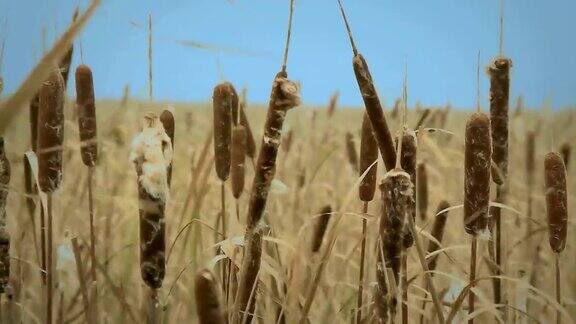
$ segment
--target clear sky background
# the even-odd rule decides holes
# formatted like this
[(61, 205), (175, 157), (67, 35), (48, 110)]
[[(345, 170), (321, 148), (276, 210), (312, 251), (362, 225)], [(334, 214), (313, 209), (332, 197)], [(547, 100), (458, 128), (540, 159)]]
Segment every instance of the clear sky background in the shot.
[[(101, 6), (81, 36), (85, 61), (94, 71), (96, 95), (101, 98), (120, 98), (124, 84), (129, 84), (133, 95), (145, 98), (147, 93), (146, 25), (148, 13), (152, 13), (154, 22), (154, 90), (156, 99), (174, 101), (205, 101), (210, 99), (213, 86), (219, 82), (221, 73), (238, 88), (248, 86), (250, 101), (267, 102), (273, 77), (280, 67), (289, 7), (288, 0), (183, 0), (163, 1), (141, 0), (103, 0)], [(408, 60), (410, 102), (418, 100), (427, 105), (441, 105), (449, 101), (458, 108), (474, 107), (476, 92), (476, 54), (480, 50), (483, 69), (498, 52), (499, 0), (343, 0), (358, 47), (368, 61), (377, 87), (385, 103), (390, 106), (401, 93), (404, 64)], [(528, 106), (538, 108), (547, 100), (556, 108), (576, 104), (576, 47), (573, 22), (576, 11), (576, 0), (506, 0), (505, 5), (505, 54), (514, 59), (512, 97), (522, 94)], [(333, 91), (340, 90), (342, 105), (360, 106), (362, 102), (351, 67), (352, 53), (336, 0), (297, 0), (288, 66), (289, 77), (302, 83), (302, 95), (305, 103), (324, 105)], [(31, 69), (42, 53), (42, 28), (46, 29), (49, 46), (68, 24), (75, 6), (86, 8), (88, 0), (0, 0), (0, 37), (7, 40), (2, 70), (6, 91), (12, 92)], [(216, 46), (216, 51), (183, 46), (178, 41), (192, 41)], [(489, 82), (483, 72), (481, 83), (483, 106), (487, 105)], [(75, 66), (81, 60), (78, 49), (73, 57)]]

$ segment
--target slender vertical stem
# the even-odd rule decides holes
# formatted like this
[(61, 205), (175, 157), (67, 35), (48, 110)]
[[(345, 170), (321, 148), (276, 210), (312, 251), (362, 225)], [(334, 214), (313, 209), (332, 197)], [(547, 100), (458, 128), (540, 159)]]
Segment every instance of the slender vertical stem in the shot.
[[(425, 259), (425, 252), (423, 248), (415, 226), (414, 221), (411, 217), (406, 217), (408, 220), (410, 228), (418, 254), (419, 261), (424, 271), (424, 275), (426, 279), (433, 301), (433, 303), (436, 309), (436, 314), (440, 323), (443, 324), (445, 323), (445, 319), (441, 302), (438, 296), (437, 291), (433, 282), (427, 263)], [(403, 141), (399, 141), (400, 143)]]
[[(364, 275), (365, 255), (367, 228), (367, 222), (366, 218), (362, 218), (362, 236), (361, 245), (360, 266), (360, 270), (358, 286), (357, 312), (356, 315), (356, 324), (360, 324), (362, 320), (362, 312), (361, 310), (363, 302), (363, 293)], [(363, 210), (363, 216), (366, 217), (368, 210), (368, 201), (364, 201)]]
[(47, 250), (46, 247), (46, 218), (44, 208), (41, 204), (40, 213), (40, 232), (41, 254), (41, 275), (42, 283), (45, 288), (47, 283), (46, 280), (47, 280), (46, 255)]
[(149, 289), (149, 292), (147, 308), (147, 316), (146, 323), (149, 324), (159, 324), (160, 322), (159, 302), (158, 298), (158, 294), (156, 289)]
[(403, 248), (402, 255), (401, 265), (402, 269), (401, 277), (402, 295), (401, 316), (402, 324), (408, 324), (408, 296), (407, 263), (407, 256), (408, 250)]
[[(221, 222), (222, 236), (224, 240), (227, 238), (227, 225), (226, 221), (225, 202), (225, 183), (223, 180), (221, 183)], [(228, 296), (229, 288), (227, 284), (228, 283), (227, 268), (228, 263), (225, 261), (222, 265), (222, 284), (227, 297)]]
[(46, 302), (46, 323), (51, 324), (53, 315), (53, 285), (54, 287), (53, 278), (53, 216), (52, 218), (53, 200), (52, 193), (48, 192), (47, 195), (47, 232), (46, 255), (46, 283), (47, 287)]
[(96, 243), (96, 237), (94, 223), (94, 212), (93, 189), (93, 168), (89, 166), (88, 171), (88, 195), (89, 211), (90, 233), (90, 246), (91, 268), (91, 313), (93, 323), (97, 323), (98, 314), (98, 310), (97, 306), (98, 304), (97, 281), (97, 272)]
[(287, 32), (286, 40), (282, 64), (281, 69), (282, 72), (286, 72), (288, 56), (289, 48), (290, 41), (291, 37), (292, 21), (294, 9), (294, 0), (290, 0), (290, 4), (289, 17)]
[[(469, 281), (470, 285), (470, 289), (468, 293), (468, 314), (470, 315), (474, 312), (475, 308), (475, 295), (472, 289), (476, 276), (477, 251), (477, 239), (476, 235), (472, 235), (471, 247), (470, 266)], [(468, 322), (470, 324), (474, 324), (474, 319), (470, 318)]]
[[(555, 270), (556, 278), (555, 276), (556, 296), (556, 300), (558, 304), (562, 305), (561, 296), (561, 283), (560, 272), (559, 257), (559, 253), (555, 253)], [(561, 324), (562, 323), (561, 314), (560, 310), (558, 310), (556, 316), (556, 322), (557, 324)]]
[(85, 317), (87, 323), (93, 323), (91, 322), (88, 292), (84, 278), (84, 269), (83, 265), (80, 251), (80, 247), (78, 243), (78, 239), (75, 237), (71, 239), (71, 240), (77, 271), (78, 281), (79, 279), (80, 290), (82, 297), (83, 304)]

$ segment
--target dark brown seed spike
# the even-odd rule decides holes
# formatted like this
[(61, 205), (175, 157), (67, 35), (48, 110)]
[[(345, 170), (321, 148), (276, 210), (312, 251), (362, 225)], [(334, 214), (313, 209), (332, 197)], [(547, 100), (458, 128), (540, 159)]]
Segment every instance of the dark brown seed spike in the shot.
[[(417, 150), (416, 137), (415, 132), (408, 130), (405, 132), (403, 132), (402, 141), (402, 149), (400, 163), (402, 169), (410, 176), (410, 180), (412, 184), (416, 187)], [(404, 243), (403, 244), (404, 248), (410, 248), (413, 244), (413, 238), (410, 231), (406, 231), (404, 238), (403, 237)], [(416, 214), (415, 201), (416, 203), (416, 190), (412, 190), (412, 194), (413, 198), (409, 203), (413, 205), (410, 208), (412, 218), (415, 220)]]
[(246, 144), (246, 152), (247, 156), (253, 159), (256, 157), (256, 144), (252, 130), (249, 122), (245, 112), (246, 106), (245, 102), (241, 106), (240, 114), (241, 120), (241, 124), (246, 130), (247, 141)]
[[(438, 206), (437, 211), (437, 215), (434, 220), (433, 228), (432, 229), (431, 234), (438, 242), (442, 242), (446, 221), (448, 215), (448, 211), (443, 211), (450, 207), (449, 203), (443, 199)], [(439, 255), (435, 255), (429, 259), (428, 264), (429, 271), (436, 270), (437, 260)], [(440, 247), (435, 241), (430, 240), (428, 244), (428, 255), (438, 250)]]
[(419, 163), (417, 171), (417, 178), (416, 182), (417, 192), (416, 196), (418, 201), (418, 206), (420, 213), (420, 218), (423, 222), (426, 218), (428, 207), (428, 180), (426, 164), (424, 163)]
[(546, 204), (549, 228), (549, 242), (551, 247), (554, 252), (559, 253), (563, 251), (566, 245), (568, 209), (567, 200), (566, 173), (566, 169), (560, 154), (553, 152), (546, 154), (544, 161), (545, 167)]
[(571, 148), (570, 144), (568, 143), (564, 143), (560, 148), (560, 152), (562, 156), (562, 157), (567, 170), (568, 169), (570, 160)]
[(325, 205), (322, 209), (319, 216), (315, 226), (312, 241), (311, 250), (314, 254), (320, 250), (325, 233), (327, 229), (330, 217), (331, 217), (332, 209), (330, 205)]
[(10, 235), (7, 228), (7, 220), (6, 209), (9, 190), (8, 189), (11, 175), (10, 164), (7, 157), (6, 157), (3, 137), (0, 137), (0, 293), (5, 293), (8, 285), (10, 276)]
[(353, 64), (354, 70), (357, 82), (361, 92), (365, 106), (366, 111), (370, 119), (373, 131), (379, 147), (386, 169), (391, 170), (395, 167), (396, 157), (394, 142), (384, 115), (384, 113), (366, 62), (361, 54), (354, 55)]
[(468, 234), (472, 235), (476, 235), (486, 229), (489, 215), (488, 213), (490, 198), (490, 180), (492, 147), (490, 133), (490, 120), (487, 115), (480, 113), (474, 113), (469, 119), (466, 126), (465, 141), (465, 153), (464, 218), (465, 229)]
[(76, 80), (77, 105), (78, 113), (79, 130), (81, 145), (81, 155), (83, 163), (89, 167), (93, 167), (96, 165), (98, 156), (97, 137), (97, 127), (95, 107), (95, 98), (93, 84), (93, 78), (92, 73), (89, 67), (85, 65), (81, 65), (77, 67), (75, 76)]
[(231, 185), (234, 198), (238, 199), (241, 195), (244, 189), (245, 175), (245, 163), (247, 142), (246, 129), (241, 125), (233, 126), (231, 157)]
[(59, 187), (62, 177), (62, 151), (64, 124), (64, 82), (59, 71), (55, 70), (42, 85), (39, 97), (38, 130), (37, 129), (38, 139), (38, 180), (40, 188), (43, 192), (52, 192)]
[(29, 118), (31, 135), (30, 136), (31, 148), (33, 152), (37, 153), (37, 146), (38, 138), (37, 134), (38, 130), (38, 123), (39, 103), (39, 93), (33, 97), (29, 104)]
[(230, 149), (231, 139), (232, 115), (232, 108), (234, 101), (234, 93), (233, 86), (228, 82), (217, 85), (214, 89), (213, 96), (213, 110), (214, 132), (215, 166), (218, 177), (221, 181), (226, 181), (229, 176), (231, 147)]
[[(378, 159), (378, 148), (367, 113), (364, 113), (362, 128), (360, 155), (360, 176)], [(359, 195), (361, 200), (366, 202), (373, 200), (376, 187), (377, 164), (374, 164), (362, 180), (359, 186)]]
[(225, 324), (226, 322), (223, 310), (220, 304), (216, 279), (210, 271), (206, 269), (198, 271), (195, 278), (195, 295), (199, 324)]
[(353, 134), (347, 131), (346, 136), (346, 149), (349, 163), (350, 163), (353, 168), (357, 173), (358, 170), (358, 154), (356, 149), (356, 145)]

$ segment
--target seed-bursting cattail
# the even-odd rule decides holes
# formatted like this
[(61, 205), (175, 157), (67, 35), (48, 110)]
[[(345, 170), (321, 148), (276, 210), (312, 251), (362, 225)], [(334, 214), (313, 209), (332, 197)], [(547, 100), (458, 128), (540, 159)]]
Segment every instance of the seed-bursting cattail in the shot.
[(231, 160), (231, 184), (233, 196), (237, 199), (240, 198), (244, 188), (245, 176), (245, 165), (247, 142), (247, 135), (246, 128), (241, 125), (233, 126), (232, 137)]
[(358, 171), (358, 154), (356, 149), (356, 145), (353, 134), (347, 131), (346, 136), (346, 148), (348, 159), (349, 162), (355, 171)]
[(339, 4), (342, 16), (346, 26), (353, 53), (353, 67), (355, 75), (365, 106), (365, 108), (371, 122), (372, 128), (387, 170), (391, 170), (395, 167), (396, 155), (393, 138), (391, 134), (371, 75), (367, 63), (362, 55), (358, 51), (354, 42), (350, 28), (341, 1), (339, 0)]
[(477, 235), (483, 232), (487, 227), (489, 214), (488, 213), (490, 197), (490, 183), (491, 161), (492, 147), (490, 133), (490, 120), (485, 114), (479, 113), (474, 113), (469, 119), (466, 125), (465, 142), (465, 162), (464, 207), (464, 222), (466, 232), (471, 235)]
[(79, 131), (81, 143), (81, 157), (84, 164), (89, 167), (94, 167), (96, 164), (98, 156), (97, 137), (97, 128), (95, 108), (95, 97), (94, 92), (92, 71), (87, 65), (79, 65), (76, 70), (76, 90), (77, 96), (76, 100), (78, 112)]
[[(415, 186), (412, 191), (413, 199), (410, 203), (414, 204), (410, 208), (412, 215), (412, 219), (415, 219), (416, 213), (415, 202), (416, 204), (416, 182), (417, 154), (417, 150), (416, 135), (414, 131), (408, 129), (403, 133), (402, 140), (402, 152), (400, 159), (402, 168), (405, 172), (409, 174), (411, 183)], [(410, 232), (408, 230), (403, 238), (404, 242), (404, 248), (408, 248), (412, 246), (413, 242), (413, 238)]]
[(360, 176), (373, 164), (374, 164), (362, 180), (359, 186), (359, 194), (360, 200), (367, 202), (372, 200), (374, 196), (376, 186), (377, 166), (378, 165), (373, 163), (378, 160), (378, 148), (367, 113), (364, 113), (362, 128), (360, 152)]
[(63, 111), (64, 101), (64, 83), (62, 78), (58, 71), (54, 71), (43, 84), (39, 96), (38, 127), (37, 131), (38, 141), (37, 145), (38, 165), (38, 178), (40, 189), (46, 193), (52, 192), (59, 187), (62, 177), (62, 151), (64, 124), (64, 115)]
[(218, 178), (222, 181), (227, 181), (230, 171), (231, 141), (232, 113), (233, 105), (235, 101), (236, 93), (232, 85), (228, 81), (215, 86), (213, 93), (213, 110), (214, 132), (215, 167)]
[(7, 218), (6, 209), (8, 193), (8, 187), (10, 180), (11, 171), (10, 170), (10, 165), (5, 153), (4, 141), (3, 137), (0, 137), (0, 294), (6, 292), (10, 276), (10, 236), (7, 227)]
[(568, 169), (569, 164), (570, 160), (571, 148), (570, 144), (566, 142), (560, 147), (560, 152), (562, 156), (563, 161), (565, 165), (566, 169)]
[(144, 282), (153, 290), (160, 288), (165, 274), (165, 208), (169, 193), (167, 178), (167, 169), (172, 159), (172, 148), (169, 137), (166, 133), (157, 115), (149, 113), (143, 118), (141, 131), (133, 140), (130, 158), (135, 166), (138, 177), (139, 211), (140, 215), (140, 257), (141, 275)]
[(418, 164), (417, 171), (417, 178), (416, 182), (417, 192), (416, 196), (417, 198), (420, 218), (423, 222), (426, 218), (428, 206), (428, 180), (426, 164), (422, 162)]
[(556, 153), (548, 153), (545, 157), (545, 171), (546, 201), (549, 229), (549, 239), (551, 248), (555, 253), (559, 253), (563, 251), (566, 245), (567, 227), (567, 213), (568, 209), (567, 202), (566, 171), (564, 163), (560, 154)]
[[(175, 126), (175, 122), (173, 113), (169, 110), (165, 110), (161, 113), (160, 118), (160, 120), (163, 126), (166, 133), (170, 139), (171, 141), (172, 150), (174, 153), (174, 144)], [(172, 162), (171, 162), (169, 167), (168, 168), (168, 184), (170, 187), (172, 175)]]
[(317, 220), (315, 225), (312, 239), (311, 252), (315, 253), (319, 251), (322, 245), (323, 238), (328, 226), (328, 223), (331, 217), (332, 209), (330, 205), (325, 205), (321, 210), (320, 215)]
[(204, 324), (225, 324), (226, 322), (224, 313), (220, 303), (218, 292), (218, 286), (214, 276), (208, 269), (202, 269), (196, 273), (195, 282), (195, 297), (199, 323)]

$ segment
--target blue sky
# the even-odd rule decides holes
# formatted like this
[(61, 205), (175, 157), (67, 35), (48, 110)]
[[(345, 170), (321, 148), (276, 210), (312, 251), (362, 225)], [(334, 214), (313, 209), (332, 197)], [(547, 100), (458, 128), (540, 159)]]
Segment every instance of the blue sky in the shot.
[[(148, 13), (152, 13), (154, 22), (154, 92), (157, 99), (175, 101), (209, 101), (213, 86), (219, 82), (221, 73), (239, 88), (248, 86), (250, 101), (266, 102), (269, 96), (271, 80), (280, 67), (287, 19), (288, 0), (183, 0), (163, 1), (141, 0), (104, 0), (101, 6), (81, 36), (85, 62), (93, 68), (97, 96), (101, 98), (120, 98), (124, 84), (130, 84), (133, 95), (145, 98), (147, 93), (146, 22)], [(459, 108), (474, 107), (476, 88), (476, 54), (481, 50), (483, 68), (498, 52), (499, 0), (344, 0), (358, 48), (368, 61), (377, 87), (385, 103), (390, 106), (401, 93), (404, 64), (408, 60), (410, 102), (420, 101), (425, 104), (440, 105), (449, 101)], [(576, 45), (573, 41), (573, 17), (576, 12), (576, 1), (508, 0), (505, 4), (505, 54), (514, 59), (512, 97), (523, 94), (528, 107), (539, 107), (549, 99), (555, 108), (576, 104)], [(342, 105), (361, 106), (361, 100), (351, 66), (352, 55), (336, 0), (296, 0), (292, 44), (289, 57), (288, 70), (290, 77), (301, 82), (304, 103), (324, 105), (333, 91), (340, 90)], [(42, 30), (45, 25), (49, 45), (69, 23), (75, 6), (87, 7), (87, 0), (0, 0), (0, 37), (6, 37), (6, 49), (2, 70), (7, 92), (11, 92), (26, 76), (42, 52)], [(218, 52), (186, 47), (177, 42), (185, 40), (213, 44), (228, 50)], [(489, 79), (482, 73), (481, 86), (483, 105), (487, 105)], [(81, 60), (77, 50), (74, 59), (76, 64)]]

